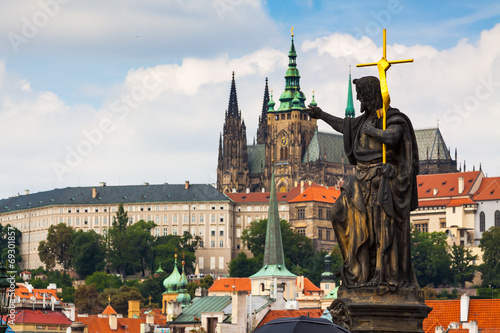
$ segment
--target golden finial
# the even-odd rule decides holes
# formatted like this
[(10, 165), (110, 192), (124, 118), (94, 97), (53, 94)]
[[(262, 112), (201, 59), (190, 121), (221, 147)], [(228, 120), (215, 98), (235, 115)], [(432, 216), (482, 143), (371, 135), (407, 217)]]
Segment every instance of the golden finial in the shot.
[(110, 295), (108, 295), (108, 305), (110, 305)]
[(294, 37), (294, 33), (293, 32), (294, 28), (292, 25), (291, 32), (291, 37), (293, 38)]

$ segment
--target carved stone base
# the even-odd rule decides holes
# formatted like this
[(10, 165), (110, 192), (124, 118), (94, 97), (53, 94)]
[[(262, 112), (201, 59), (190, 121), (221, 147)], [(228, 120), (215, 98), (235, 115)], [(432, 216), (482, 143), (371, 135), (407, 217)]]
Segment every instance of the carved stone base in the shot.
[(423, 332), (422, 325), (423, 321), (432, 309), (425, 304), (422, 290), (413, 290), (403, 289), (392, 292), (380, 287), (376, 288), (364, 288), (340, 290), (338, 293), (338, 298), (332, 302), (328, 309), (332, 315), (333, 322), (348, 329), (353, 333), (364, 332)]

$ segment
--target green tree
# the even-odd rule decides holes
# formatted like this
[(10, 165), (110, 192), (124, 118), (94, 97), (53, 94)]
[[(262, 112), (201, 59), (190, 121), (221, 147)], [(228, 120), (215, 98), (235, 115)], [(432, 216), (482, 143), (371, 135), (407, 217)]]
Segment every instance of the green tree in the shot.
[(236, 258), (230, 261), (229, 266), (229, 273), (230, 277), (248, 277), (256, 273), (262, 266), (262, 258), (258, 258), (252, 257), (253, 258), (248, 258), (245, 252), (241, 251)]
[[(310, 258), (313, 254), (312, 241), (307, 237), (296, 232), (286, 220), (281, 220), (280, 223), (285, 259), (286, 267), (295, 274), (302, 273), (301, 268), (308, 268)], [(263, 258), (265, 243), (267, 224), (267, 219), (252, 221), (248, 229), (243, 230), (241, 239), (256, 258)], [(260, 264), (262, 266), (262, 260)]]
[(145, 280), (139, 284), (138, 288), (143, 298), (147, 300), (150, 295), (152, 298), (151, 303), (161, 304), (162, 300), (162, 294), (164, 290), (163, 283), (162, 285), (163, 280), (152, 277)]
[(114, 308), (117, 313), (122, 314), (126, 316), (128, 312), (128, 300), (139, 300), (144, 303), (144, 300), (138, 288), (136, 287), (130, 287), (125, 285), (117, 289), (105, 289), (98, 297), (98, 302), (102, 308), (108, 305), (108, 299), (110, 299), (111, 306)]
[(99, 295), (95, 285), (80, 285), (76, 291), (74, 297), (75, 305), (79, 313), (84, 314), (96, 314), (102, 312), (103, 308), (99, 304), (97, 301)]
[(98, 292), (102, 292), (106, 289), (113, 288), (119, 289), (122, 285), (121, 279), (114, 275), (111, 275), (104, 272), (96, 272), (85, 279), (85, 285), (94, 285)]
[(137, 259), (139, 260), (140, 268), (143, 278), (145, 275), (145, 271), (151, 264), (153, 255), (152, 250), (152, 245), (154, 241), (154, 237), (152, 236), (151, 231), (156, 225), (152, 220), (148, 222), (141, 220), (127, 228), (127, 239), (130, 240), (129, 246), (133, 248), (137, 255)]
[(109, 261), (113, 269), (115, 269), (125, 280), (126, 274), (133, 274), (139, 267), (139, 263), (137, 251), (130, 246), (132, 239), (130, 239), (130, 234), (127, 234), (127, 230), (129, 225), (128, 216), (123, 207), (123, 203), (120, 203), (113, 221), (112, 226), (109, 230)]
[(174, 256), (177, 251), (181, 255), (178, 259), (178, 265), (180, 265), (180, 261), (184, 260), (186, 264), (185, 265), (186, 274), (192, 274), (194, 271), (194, 266), (196, 259), (195, 252), (199, 245), (201, 238), (197, 237), (193, 238), (191, 234), (187, 233), (181, 236), (171, 235), (157, 237), (154, 242), (153, 249), (154, 264), (151, 268), (152, 271), (159, 266), (160, 261), (162, 263), (162, 267), (174, 267)]
[(84, 279), (95, 272), (103, 269), (105, 264), (104, 260), (105, 260), (106, 249), (102, 237), (93, 230), (84, 233), (82, 229), (73, 234), (73, 242), (70, 248), (71, 253), (73, 253), (72, 266), (82, 279)]
[(53, 268), (55, 263), (59, 264), (66, 270), (71, 267), (72, 254), (70, 248), (73, 242), (73, 235), (74, 231), (73, 228), (63, 223), (50, 226), (48, 230), (47, 239), (40, 242), (38, 249), (40, 260), (47, 266), (47, 270)]
[(22, 235), (21, 231), (14, 227), (9, 224), (5, 225), (0, 225), (0, 262), (4, 263), (7, 268), (12, 271), (19, 270), (19, 265), (22, 261), (21, 253), (19, 248)]
[(451, 275), (451, 260), (448, 251), (448, 246), (446, 242), (447, 236), (444, 232), (435, 232), (429, 233), (425, 232), (421, 232), (414, 228), (411, 234), (411, 243), (412, 261), (414, 269), (418, 282), (422, 286), (426, 286), (430, 284), (437, 286), (450, 283)]
[(470, 282), (473, 280), (474, 276), (477, 266), (474, 264), (477, 259), (477, 255), (472, 255), (471, 251), (461, 246), (453, 244), (451, 251), (451, 273), (455, 283), (460, 284), (465, 289), (465, 282)]
[(483, 281), (482, 286), (485, 287), (489, 287), (491, 285), (496, 287), (500, 287), (498, 275), (495, 274), (495, 272), (500, 272), (500, 227), (491, 227), (488, 231), (483, 232), (481, 240), (479, 246), (483, 253), (482, 260), (483, 258), (483, 264), (479, 267), (482, 274)]

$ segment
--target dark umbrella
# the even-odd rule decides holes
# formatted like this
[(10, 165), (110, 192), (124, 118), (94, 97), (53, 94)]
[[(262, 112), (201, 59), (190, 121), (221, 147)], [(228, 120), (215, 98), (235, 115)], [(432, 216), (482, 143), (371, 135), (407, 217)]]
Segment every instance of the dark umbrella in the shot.
[(351, 333), (344, 328), (334, 324), (325, 318), (315, 318), (303, 316), (298, 317), (288, 318), (279, 318), (268, 322), (254, 331), (254, 333), (274, 333), (278, 332), (295, 333), (309, 332), (320, 333)]

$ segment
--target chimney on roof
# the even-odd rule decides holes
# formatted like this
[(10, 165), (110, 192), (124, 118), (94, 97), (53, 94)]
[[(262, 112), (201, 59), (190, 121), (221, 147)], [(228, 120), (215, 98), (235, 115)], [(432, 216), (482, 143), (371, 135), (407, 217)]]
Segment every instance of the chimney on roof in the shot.
[(149, 184), (149, 182), (144, 182), (143, 184), (144, 186), (148, 186)]
[(439, 189), (435, 188), (433, 190), (433, 194), (435, 197), (438, 193), (438, 190)]
[(117, 330), (117, 314), (115, 313), (110, 313), (108, 317), (109, 319), (109, 324), (110, 330)]
[(247, 187), (246, 189), (246, 193), (250, 193), (250, 188)]
[(189, 181), (185, 181), (185, 189), (188, 190), (190, 185)]
[(239, 328), (238, 331), (242, 332), (246, 331), (247, 325), (247, 317), (246, 313), (247, 305), (247, 291), (233, 291), (232, 296), (232, 309), (231, 324), (235, 324)]
[(458, 194), (462, 194), (464, 190), (464, 177), (459, 177), (458, 180)]
[(100, 182), (99, 185), (103, 187), (106, 186), (106, 182)]
[(237, 193), (236, 188), (232, 188), (231, 192), (233, 193)]
[(92, 198), (96, 198), (97, 196), (97, 189), (98, 188), (94, 187), (92, 189)]
[(24, 192), (25, 195), (28, 195), (30, 193), (29, 189), (26, 189)]
[(468, 321), (469, 305), (470, 297), (465, 293), (461, 296), (460, 301), (460, 322), (462, 322), (463, 323)]
[(154, 313), (151, 309), (149, 313), (147, 313), (146, 318), (146, 324), (150, 325), (154, 325)]
[(265, 193), (265, 188), (263, 186), (262, 190), (262, 193)]
[(301, 194), (304, 190), (304, 182), (302, 179), (300, 182), (300, 192)]

